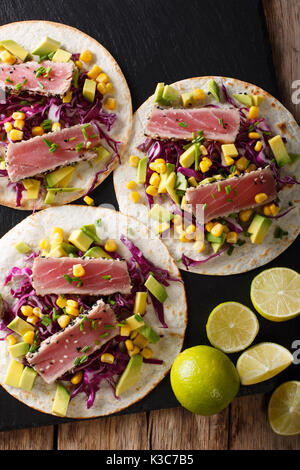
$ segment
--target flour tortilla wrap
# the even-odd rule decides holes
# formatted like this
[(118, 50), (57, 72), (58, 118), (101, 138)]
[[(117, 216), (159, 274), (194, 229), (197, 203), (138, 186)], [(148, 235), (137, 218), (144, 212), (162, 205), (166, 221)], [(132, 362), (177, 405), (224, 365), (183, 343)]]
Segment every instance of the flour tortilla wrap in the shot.
[[(300, 229), (300, 203), (299, 184), (285, 186), (279, 193), (281, 213), (287, 209), (291, 200), (296, 207), (278, 220), (274, 220), (262, 244), (252, 244), (248, 239), (244, 245), (236, 247), (230, 257), (224, 253), (202, 264), (188, 266), (189, 270), (198, 274), (215, 275), (227, 275), (245, 272), (266, 264), (282, 253), (296, 239)], [(274, 135), (279, 134), (287, 139), (286, 147), (289, 153), (300, 154), (300, 128), (291, 114), (278, 100), (262, 89), (254, 85), (232, 78), (207, 76), (187, 79), (175, 83), (171, 85), (181, 92), (190, 92), (197, 88), (203, 89), (206, 93), (206, 98), (198, 105), (219, 104), (208, 92), (208, 84), (213, 78), (220, 87), (224, 84), (230, 96), (239, 93), (264, 95), (264, 100), (260, 106), (260, 117), (265, 117), (266, 121)], [(143, 185), (137, 185), (135, 190), (139, 192), (141, 198), (139, 203), (133, 203), (129, 197), (130, 193), (126, 186), (127, 181), (136, 180), (136, 168), (131, 167), (129, 163), (129, 155), (136, 155), (142, 158), (146, 154), (137, 148), (146, 138), (144, 133), (149, 116), (153, 108), (153, 97), (149, 97), (135, 113), (133, 123), (133, 131), (122, 164), (114, 173), (114, 187), (121, 212), (134, 216), (147, 225), (156, 233), (157, 223), (149, 219), (149, 207), (146, 199)], [(180, 260), (184, 252), (188, 257), (198, 260), (204, 259), (213, 253), (198, 254), (188, 249), (189, 243), (183, 243), (176, 239), (167, 236), (162, 238), (176, 261)], [(292, 165), (287, 165), (281, 168), (280, 175), (293, 175), (299, 182), (300, 178), (300, 161), (299, 159)], [(171, 210), (170, 199), (163, 194), (161, 198), (155, 198), (155, 202)], [(277, 225), (289, 234), (281, 239), (274, 238), (274, 230)], [(178, 268), (186, 270), (186, 266), (181, 261), (177, 261)], [(226, 102), (223, 106), (231, 106)]]
[[(132, 124), (132, 113), (131, 96), (126, 81), (120, 68), (115, 60), (111, 55), (101, 44), (91, 37), (77, 29), (63, 24), (46, 21), (23, 21), (0, 26), (0, 40), (12, 39), (30, 52), (35, 48), (46, 35), (60, 42), (61, 47), (72, 53), (79, 53), (88, 48), (93, 54), (93, 61), (86, 66), (88, 70), (95, 64), (99, 65), (109, 77), (114, 87), (113, 97), (117, 99), (117, 106), (115, 112), (117, 116), (117, 120), (109, 133), (102, 125), (104, 131), (116, 141), (121, 142), (119, 149), (119, 154), (121, 158), (130, 135)], [(82, 191), (60, 193), (56, 194), (54, 205), (63, 205), (82, 197), (89, 189), (93, 183), (96, 173), (105, 170), (103, 173), (99, 174), (95, 187), (102, 183), (105, 179), (116, 167), (120, 163), (117, 156), (108, 166), (106, 159), (98, 163), (83, 161), (79, 164), (71, 181), (72, 187), (82, 188)], [(11, 187), (7, 187), (8, 178), (0, 177), (0, 204), (11, 207), (25, 210), (40, 209), (50, 207), (41, 200), (28, 200), (23, 196), (21, 206), (16, 207), (16, 191)], [(111, 153), (111, 158), (115, 154), (103, 140), (103, 144)]]
[[(187, 307), (184, 287), (180, 277), (179, 271), (166, 246), (148, 230), (145, 226), (135, 219), (109, 209), (92, 207), (68, 205), (44, 210), (29, 216), (7, 233), (0, 241), (1, 262), (0, 266), (0, 277), (1, 293), (4, 300), (10, 303), (14, 300), (9, 291), (15, 284), (11, 281), (6, 287), (2, 287), (5, 277), (13, 266), (24, 267), (24, 256), (19, 253), (13, 245), (22, 240), (34, 250), (39, 250), (39, 244), (41, 239), (48, 237), (54, 227), (60, 225), (66, 234), (78, 228), (84, 224), (95, 224), (97, 220), (101, 219), (101, 226), (96, 226), (98, 235), (103, 241), (107, 238), (116, 240), (118, 244), (118, 253), (126, 259), (131, 257), (129, 250), (119, 241), (122, 234), (130, 238), (133, 242), (153, 264), (161, 268), (167, 269), (171, 276), (175, 277), (180, 281), (171, 281), (167, 289), (168, 297), (164, 304), (164, 310), (165, 318), (168, 328), (162, 328), (155, 314), (151, 302), (147, 306), (145, 320), (157, 333), (163, 336), (158, 343), (150, 345), (153, 352), (153, 357), (164, 361), (161, 365), (143, 363), (140, 378), (137, 384), (116, 399), (111, 388), (104, 380), (91, 409), (86, 408), (86, 397), (83, 392), (70, 401), (67, 416), (74, 418), (88, 418), (106, 415), (117, 412), (126, 408), (144, 397), (164, 378), (182, 347), (187, 320)], [(3, 384), (10, 358), (5, 341), (0, 341), (0, 383), (12, 396), (31, 407), (42, 412), (51, 413), (56, 388), (55, 384), (47, 385), (39, 375), (31, 392), (8, 386)]]

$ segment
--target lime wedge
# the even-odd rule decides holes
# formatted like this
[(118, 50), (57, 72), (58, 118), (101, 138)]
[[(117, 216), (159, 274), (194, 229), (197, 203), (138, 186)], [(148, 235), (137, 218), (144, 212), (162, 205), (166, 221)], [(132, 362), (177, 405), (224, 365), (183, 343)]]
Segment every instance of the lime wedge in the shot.
[(271, 397), (268, 408), (268, 417), (270, 425), (273, 431), (278, 434), (287, 436), (300, 434), (300, 381), (290, 381), (282, 384), (274, 391)]
[(288, 320), (297, 316), (300, 312), (300, 275), (294, 270), (287, 268), (272, 268), (263, 271), (253, 279), (251, 286), (250, 296), (255, 309), (264, 317), (269, 320), (278, 322)]
[(259, 330), (259, 324), (256, 315), (247, 307), (237, 302), (226, 302), (218, 305), (210, 314), (206, 327), (207, 337), (212, 345), (226, 353), (231, 353), (241, 351), (249, 347), (255, 338)]
[(285, 348), (279, 344), (268, 342), (264, 342), (253, 346), (240, 355), (236, 365), (242, 385), (248, 385), (255, 384), (269, 379), (275, 376), (289, 366), (293, 361), (293, 355)]

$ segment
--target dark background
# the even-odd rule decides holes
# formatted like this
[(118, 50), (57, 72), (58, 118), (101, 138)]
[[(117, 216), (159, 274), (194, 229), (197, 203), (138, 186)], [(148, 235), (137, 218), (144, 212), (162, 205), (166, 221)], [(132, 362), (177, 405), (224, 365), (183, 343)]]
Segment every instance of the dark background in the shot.
[[(16, 21), (37, 19), (55, 21), (76, 27), (95, 38), (109, 50), (121, 67), (131, 91), (134, 112), (152, 92), (157, 82), (171, 83), (185, 78), (206, 75), (220, 75), (236, 78), (257, 84), (279, 99), (272, 62), (271, 52), (260, 0), (96, 0), (83, 1), (35, 0), (2, 0), (0, 7), (0, 25)], [(204, 327), (209, 314), (218, 303), (231, 300), (239, 301), (252, 308), (249, 295), (251, 279), (264, 268), (259, 268), (248, 273), (223, 277), (201, 276), (183, 272), (187, 295), (189, 320), (184, 347), (208, 343)], [(1, 389), (0, 394), (0, 430), (58, 423), (68, 421), (37, 412), (18, 402)], [(278, 342), (293, 351), (292, 344), (299, 336), (299, 318), (283, 323), (272, 323), (259, 316), (260, 330), (255, 342), (266, 341)], [(139, 403), (129, 408), (126, 412), (146, 411), (152, 409), (177, 406), (177, 402), (173, 394), (167, 377), (155, 390)], [(299, 365), (291, 365), (285, 372), (267, 382), (248, 387), (241, 387), (240, 394), (258, 393), (272, 390), (276, 385), (288, 379), (299, 379)], [(1, 236), (30, 213), (0, 206), (0, 232)], [(109, 203), (118, 208), (113, 189), (112, 175), (91, 194), (97, 204)], [(298, 270), (299, 240), (267, 267), (284, 266)], [(235, 362), (239, 354), (232, 354), (231, 359)]]

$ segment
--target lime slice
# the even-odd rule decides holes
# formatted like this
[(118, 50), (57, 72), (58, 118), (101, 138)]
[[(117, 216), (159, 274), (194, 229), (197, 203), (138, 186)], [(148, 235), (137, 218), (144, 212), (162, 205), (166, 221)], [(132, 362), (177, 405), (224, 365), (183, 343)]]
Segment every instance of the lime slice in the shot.
[(268, 408), (268, 417), (270, 425), (273, 431), (278, 434), (287, 436), (300, 434), (300, 381), (290, 381), (282, 384), (274, 391), (271, 397)]
[(269, 320), (278, 322), (288, 320), (297, 316), (300, 312), (300, 275), (294, 270), (287, 268), (273, 268), (263, 271), (253, 279), (250, 293), (252, 302), (255, 308), (261, 315)]
[(259, 324), (256, 315), (247, 307), (237, 302), (226, 302), (218, 305), (210, 314), (206, 327), (207, 336), (212, 345), (226, 353), (231, 353), (241, 351), (249, 347), (255, 338), (259, 330)]
[(248, 385), (255, 384), (269, 379), (273, 377), (289, 366), (293, 361), (293, 355), (285, 348), (279, 344), (268, 342), (264, 342), (253, 346), (240, 355), (236, 365), (242, 385)]

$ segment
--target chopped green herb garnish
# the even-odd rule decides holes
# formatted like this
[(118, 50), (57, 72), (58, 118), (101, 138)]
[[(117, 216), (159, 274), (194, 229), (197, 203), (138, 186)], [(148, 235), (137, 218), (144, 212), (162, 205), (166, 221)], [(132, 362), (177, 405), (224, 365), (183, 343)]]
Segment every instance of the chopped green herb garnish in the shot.
[(85, 128), (80, 129), (82, 130), (82, 133), (86, 141), (88, 138), (87, 133), (85, 129)]
[(99, 340), (95, 340), (94, 343), (96, 345), (100, 345), (101, 344)]
[(8, 76), (5, 80), (6, 83), (13, 83), (13, 82)]
[(225, 128), (224, 122), (222, 118), (220, 118), (219, 121), (219, 125), (224, 128)]
[(97, 325), (95, 321), (96, 320), (91, 320), (91, 328), (95, 330), (97, 329)]
[(90, 346), (86, 345), (88, 346), (84, 346), (81, 350), (81, 352), (85, 353), (86, 352), (90, 349)]
[(42, 320), (41, 323), (45, 326), (47, 327), (48, 326), (52, 323), (52, 319), (49, 316), (45, 315)]
[(52, 126), (52, 121), (48, 119), (45, 119), (41, 124), (41, 125), (44, 131), (45, 130), (50, 130)]
[(236, 165), (232, 165), (230, 168), (230, 172), (233, 173), (236, 171)]
[(64, 274), (63, 276), (65, 280), (66, 279), (68, 283), (72, 284), (72, 279), (68, 274)]
[(218, 187), (218, 192), (222, 191), (221, 190), (220, 182), (219, 184), (218, 182), (217, 189)]
[(79, 152), (83, 149), (84, 145), (82, 142), (78, 144), (75, 146), (75, 151), (78, 152)]
[(199, 166), (199, 153), (200, 155), (199, 148), (199, 143), (195, 143), (195, 170), (198, 170)]
[(282, 239), (283, 237), (288, 235), (288, 233), (289, 232), (285, 231), (278, 226), (275, 229), (274, 234), (274, 238), (277, 238)]
[(98, 137), (98, 134), (94, 134), (90, 136), (90, 140), (91, 139)]
[(78, 277), (73, 277), (71, 278), (68, 274), (64, 274), (63, 276), (65, 280), (66, 279), (68, 283), (72, 284), (72, 282), (77, 282), (77, 286), (80, 287), (83, 285), (83, 281)]
[(216, 199), (215, 195), (213, 194), (215, 193), (211, 193), (212, 198), (215, 199)]
[(48, 78), (50, 71), (51, 73), (52, 68), (51, 67), (47, 67), (45, 71), (44, 77), (47, 78)]
[(122, 327), (126, 325), (126, 320), (122, 321), (124, 322), (119, 322), (118, 321), (117, 326)]
[(102, 278), (106, 280), (110, 280), (112, 276), (110, 275), (103, 275)]
[(88, 358), (88, 356), (84, 355), (80, 357), (77, 357), (74, 361), (74, 365), (77, 366), (83, 364)]
[(22, 84), (21, 83), (17, 83), (15, 87), (16, 90), (19, 91), (22, 89)]
[(24, 100), (20, 102), (21, 107), (22, 106), (30, 104), (27, 100)]
[(183, 121), (182, 121), (177, 124), (180, 126), (185, 128), (189, 125)]
[(56, 143), (52, 143), (51, 147), (49, 148), (49, 152), (52, 153), (53, 153), (57, 150), (58, 146)]
[(30, 346), (29, 351), (30, 353), (35, 352), (38, 347), (39, 337), (39, 332), (40, 331), (36, 330), (33, 344)]
[(105, 324), (104, 327), (106, 329), (113, 329), (116, 327), (113, 325), (109, 324)]
[(236, 244), (239, 246), (241, 246), (245, 244), (247, 242), (245, 241), (246, 240), (238, 239)]
[(135, 314), (134, 317), (138, 322), (143, 322), (143, 321), (142, 317), (138, 314)]
[(230, 246), (227, 252), (227, 255), (230, 256), (234, 250), (234, 246)]
[(206, 202), (203, 206), (203, 211), (206, 209), (208, 204)]
[(231, 185), (227, 185), (225, 188), (225, 190), (226, 194), (230, 194), (231, 190), (232, 190)]
[(37, 81), (38, 84), (41, 89), (44, 89), (45, 88), (43, 84), (39, 81)]
[(100, 338), (104, 338), (108, 336), (109, 334), (110, 333), (107, 332), (103, 333), (101, 336), (100, 334)]
[(227, 199), (228, 202), (232, 203), (234, 201), (231, 199)]
[(75, 137), (70, 137), (69, 140), (70, 142), (75, 140), (77, 138)]
[(244, 233), (245, 238), (246, 237), (250, 237), (251, 235), (251, 233), (246, 231)]
[(56, 308), (53, 308), (52, 315), (52, 320), (55, 321), (59, 318), (60, 314), (58, 312)]

